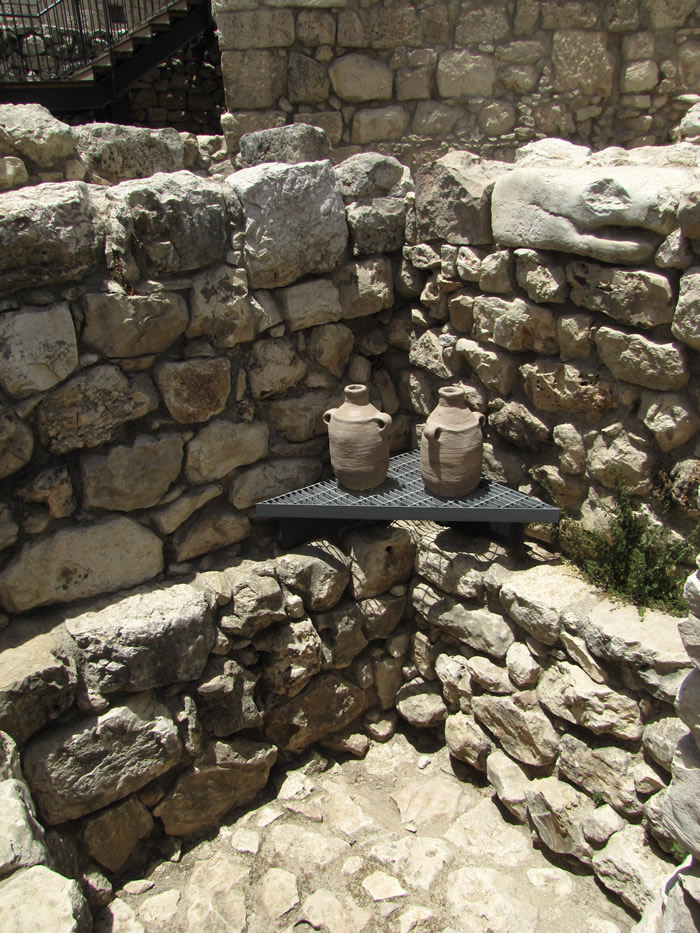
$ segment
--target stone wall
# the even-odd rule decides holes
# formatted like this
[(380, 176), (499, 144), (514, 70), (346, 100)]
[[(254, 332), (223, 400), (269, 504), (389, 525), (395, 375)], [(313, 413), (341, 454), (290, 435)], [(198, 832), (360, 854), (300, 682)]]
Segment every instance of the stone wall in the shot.
[(688, 104), (687, 95), (700, 93), (700, 20), (694, 0), (591, 0), (563, 2), (544, 0), (455, 0), (409, 4), (395, 0), (269, 0), (216, 0), (213, 7), (218, 30), (228, 111), (222, 122), (232, 153), (242, 133), (293, 122), (307, 122), (323, 128), (343, 153), (377, 148), (409, 164), (420, 163), (457, 147), (510, 161), (518, 145), (548, 136), (560, 136), (601, 149), (614, 143), (628, 146), (666, 142)]
[[(330, 475), (323, 411), (339, 402), (346, 382), (366, 382), (377, 405), (394, 416), (393, 449), (413, 446), (441, 385), (461, 384), (472, 407), (486, 414), (485, 475), (558, 502), (591, 527), (601, 527), (618, 477), (654, 516), (661, 484), (668, 528), (684, 535), (699, 519), (698, 375), (698, 119), (691, 111), (677, 146), (599, 153), (553, 139), (523, 148), (514, 165), (455, 151), (415, 173), (385, 155), (359, 154), (332, 168), (324, 134), (303, 125), (243, 140), (240, 172), (211, 150), (211, 138), (109, 126), (70, 128), (31, 106), (0, 108), (3, 176), (13, 188), (0, 196), (2, 567), (0, 571), (0, 727), (22, 750), (21, 772), (10, 739), (4, 743), (6, 789), (26, 834), (8, 858), (3, 892), (19, 897), (43, 862), (82, 880), (96, 910), (109, 896), (108, 876), (139, 869), (136, 852), (204, 829), (263, 788), (273, 762), (320, 742), (345, 753), (392, 734), (399, 716), (417, 727), (443, 729), (452, 754), (485, 773), (505, 807), (531, 824), (549, 850), (581, 861), (639, 914), (671, 866), (662, 854), (673, 842), (660, 817), (674, 744), (684, 730), (672, 712), (679, 685), (692, 665), (671, 618), (612, 605), (536, 544), (522, 563), (497, 545), (418, 524), (361, 528), (286, 554), (274, 550), (274, 526), (255, 519), (254, 502)], [(85, 909), (77, 888), (58, 882), (78, 913)]]

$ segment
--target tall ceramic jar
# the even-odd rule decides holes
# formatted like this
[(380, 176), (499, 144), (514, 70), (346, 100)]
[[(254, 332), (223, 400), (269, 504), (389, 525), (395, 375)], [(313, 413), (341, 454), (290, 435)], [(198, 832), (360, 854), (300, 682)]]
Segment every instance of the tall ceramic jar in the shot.
[(428, 418), (422, 435), (420, 453), (421, 475), (428, 491), (439, 496), (453, 498), (462, 497), (475, 489), (480, 481), (482, 464), (483, 448), (481, 428), (484, 422), (484, 414), (472, 412), (467, 406), (464, 390), (457, 386), (439, 388), (439, 403)]
[(368, 490), (381, 484), (386, 476), (389, 464), (389, 430), (392, 420), (389, 415), (381, 412), (369, 402), (369, 389), (365, 385), (353, 384), (345, 387), (345, 402), (337, 408), (326, 411), (323, 417), (328, 426), (331, 462), (336, 478), (341, 485), (351, 490), (360, 491)]

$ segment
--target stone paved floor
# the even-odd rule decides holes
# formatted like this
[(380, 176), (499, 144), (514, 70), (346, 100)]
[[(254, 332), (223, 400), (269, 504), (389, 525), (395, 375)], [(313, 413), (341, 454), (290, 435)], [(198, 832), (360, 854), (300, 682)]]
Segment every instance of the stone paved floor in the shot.
[(425, 754), (399, 733), (388, 744), (372, 746), (365, 759), (343, 761), (320, 772), (317, 758), (278, 775), (279, 796), (245, 813), (235, 824), (223, 827), (215, 838), (194, 845), (178, 860), (159, 864), (148, 877), (128, 883), (95, 928), (96, 933), (181, 933), (197, 930), (206, 933), (309, 933), (317, 929), (331, 933), (563, 933), (627, 933), (636, 921), (621, 907), (607, 898), (591, 876), (574, 874), (558, 867), (532, 846), (527, 828), (506, 822), (487, 789), (456, 777), (445, 748)]

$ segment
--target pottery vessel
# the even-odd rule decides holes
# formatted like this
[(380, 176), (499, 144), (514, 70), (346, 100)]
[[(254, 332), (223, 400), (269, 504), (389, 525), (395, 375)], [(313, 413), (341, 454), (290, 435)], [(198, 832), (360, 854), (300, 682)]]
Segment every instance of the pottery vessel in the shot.
[(439, 388), (439, 403), (428, 418), (422, 435), (420, 453), (421, 475), (428, 491), (438, 496), (454, 498), (461, 497), (473, 491), (480, 481), (483, 455), (482, 427), (484, 422), (484, 414), (472, 412), (467, 406), (463, 389), (456, 386)]
[(345, 387), (345, 402), (340, 406), (325, 412), (323, 418), (328, 426), (331, 462), (336, 478), (341, 485), (351, 490), (364, 491), (380, 485), (386, 477), (389, 464), (389, 430), (392, 420), (389, 415), (381, 412), (369, 402), (369, 390), (365, 385), (353, 384)]

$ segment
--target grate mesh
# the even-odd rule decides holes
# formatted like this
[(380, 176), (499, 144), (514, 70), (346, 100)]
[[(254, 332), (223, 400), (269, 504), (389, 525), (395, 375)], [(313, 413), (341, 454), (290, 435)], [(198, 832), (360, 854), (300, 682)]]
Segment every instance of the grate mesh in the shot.
[(508, 523), (557, 522), (560, 516), (559, 509), (496, 482), (482, 479), (476, 490), (463, 498), (448, 499), (435, 496), (426, 491), (420, 472), (419, 450), (412, 450), (391, 458), (388, 474), (382, 485), (368, 492), (354, 492), (340, 487), (335, 479), (323, 481), (258, 503), (256, 513), (261, 517), (291, 517), (361, 519), (432, 519), (438, 521), (475, 521)]

